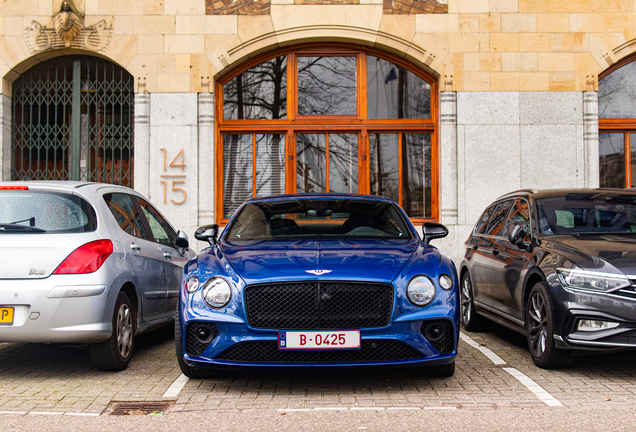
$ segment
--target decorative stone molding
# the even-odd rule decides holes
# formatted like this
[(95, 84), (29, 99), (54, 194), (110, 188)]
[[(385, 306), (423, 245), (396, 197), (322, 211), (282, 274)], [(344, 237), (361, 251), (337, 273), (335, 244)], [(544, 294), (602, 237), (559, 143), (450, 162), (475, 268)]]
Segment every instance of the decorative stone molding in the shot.
[(134, 163), (134, 185), (136, 190), (148, 197), (150, 194), (150, 116), (150, 95), (146, 93), (135, 93), (134, 112), (134, 139), (135, 154)]
[(74, 6), (71, 0), (65, 0), (62, 4), (60, 10), (52, 19), (52, 27), (47, 27), (34, 19), (23, 31), (23, 36), (30, 51), (33, 54), (49, 50), (64, 48), (73, 48), (89, 50), (99, 52), (105, 52), (110, 42), (113, 30), (104, 18), (91, 26), (84, 26), (84, 16)]
[(11, 179), (11, 98), (5, 95), (0, 95), (0, 168), (1, 180), (7, 181)]
[(457, 176), (458, 172), (457, 163), (457, 93), (452, 91), (442, 91), (440, 94), (440, 154), (441, 182), (442, 186), (441, 191), (441, 222), (450, 225), (456, 225), (458, 222), (458, 198), (457, 193), (458, 181)]
[(448, 13), (448, 0), (383, 0), (383, 14), (444, 14)]
[(270, 12), (270, 0), (206, 0), (205, 5), (206, 15), (268, 15)]
[(585, 91), (583, 95), (584, 132), (583, 135), (585, 154), (585, 165), (586, 169), (585, 182), (585, 186), (594, 188), (599, 186), (599, 131), (598, 126), (599, 122), (598, 99), (598, 93), (595, 91)]

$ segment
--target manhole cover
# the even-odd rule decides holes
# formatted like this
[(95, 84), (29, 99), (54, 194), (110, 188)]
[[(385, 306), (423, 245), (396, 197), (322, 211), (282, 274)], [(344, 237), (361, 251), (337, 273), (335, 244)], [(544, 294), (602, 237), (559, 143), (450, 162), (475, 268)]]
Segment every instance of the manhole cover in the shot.
[(167, 413), (174, 403), (175, 402), (122, 402), (118, 403), (114, 403), (111, 410), (110, 415), (159, 415)]

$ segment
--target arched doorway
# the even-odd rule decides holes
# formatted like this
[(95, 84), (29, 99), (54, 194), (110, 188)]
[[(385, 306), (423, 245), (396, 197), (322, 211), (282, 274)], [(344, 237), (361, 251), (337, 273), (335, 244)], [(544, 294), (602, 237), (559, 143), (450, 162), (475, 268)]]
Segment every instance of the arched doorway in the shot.
[(104, 59), (87, 56), (61, 56), (39, 63), (20, 76), (13, 84), (12, 113), (12, 160), (11, 179), (16, 180), (74, 180), (102, 182), (133, 186), (133, 160), (134, 156), (133, 133), (134, 82), (132, 75), (118, 65)]
[(284, 193), (336, 192), (387, 196), (399, 202), (413, 221), (438, 219), (437, 80), (400, 58), (371, 48), (339, 44), (295, 46), (258, 57), (217, 81), (217, 211), (219, 222), (224, 223), (244, 200), (252, 197)]
[(599, 108), (599, 182), (601, 187), (625, 188), (636, 187), (636, 56), (631, 56), (618, 63), (603, 73), (599, 75), (599, 88), (598, 92)]

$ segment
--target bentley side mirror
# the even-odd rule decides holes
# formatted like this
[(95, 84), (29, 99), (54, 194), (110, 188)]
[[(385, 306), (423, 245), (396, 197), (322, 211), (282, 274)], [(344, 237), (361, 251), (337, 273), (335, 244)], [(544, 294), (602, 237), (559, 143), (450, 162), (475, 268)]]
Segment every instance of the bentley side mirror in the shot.
[(440, 223), (432, 222), (424, 222), (422, 226), (423, 239), (425, 244), (429, 244), (431, 240), (446, 237), (449, 232), (445, 225)]
[(184, 231), (180, 230), (179, 230), (177, 234), (177, 237), (175, 241), (175, 245), (177, 249), (182, 257), (185, 251), (189, 246), (189, 243), (187, 235)]
[(516, 225), (513, 229), (508, 236), (508, 240), (514, 245), (523, 250), (527, 249), (526, 245), (523, 239), (525, 233), (521, 225)]
[(210, 225), (206, 225), (201, 227), (196, 230), (194, 235), (197, 240), (203, 241), (207, 241), (212, 247), (217, 243), (217, 239), (219, 228), (218, 224), (212, 224)]

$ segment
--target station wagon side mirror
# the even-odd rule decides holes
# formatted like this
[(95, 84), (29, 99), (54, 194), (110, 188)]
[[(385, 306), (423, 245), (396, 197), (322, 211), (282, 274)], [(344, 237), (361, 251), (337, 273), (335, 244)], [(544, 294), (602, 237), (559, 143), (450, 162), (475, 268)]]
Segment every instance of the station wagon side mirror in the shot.
[(196, 239), (202, 241), (206, 241), (212, 246), (216, 244), (218, 240), (217, 239), (219, 228), (218, 224), (210, 224), (212, 225), (207, 225), (200, 227), (196, 230), (194, 235)]
[(516, 246), (520, 249), (525, 250), (527, 249), (526, 245), (523, 239), (525, 233), (521, 225), (516, 225), (508, 235), (508, 239), (512, 244)]
[(449, 232), (445, 225), (440, 223), (432, 222), (424, 222), (422, 226), (423, 239), (425, 244), (429, 244), (431, 240), (446, 237)]

